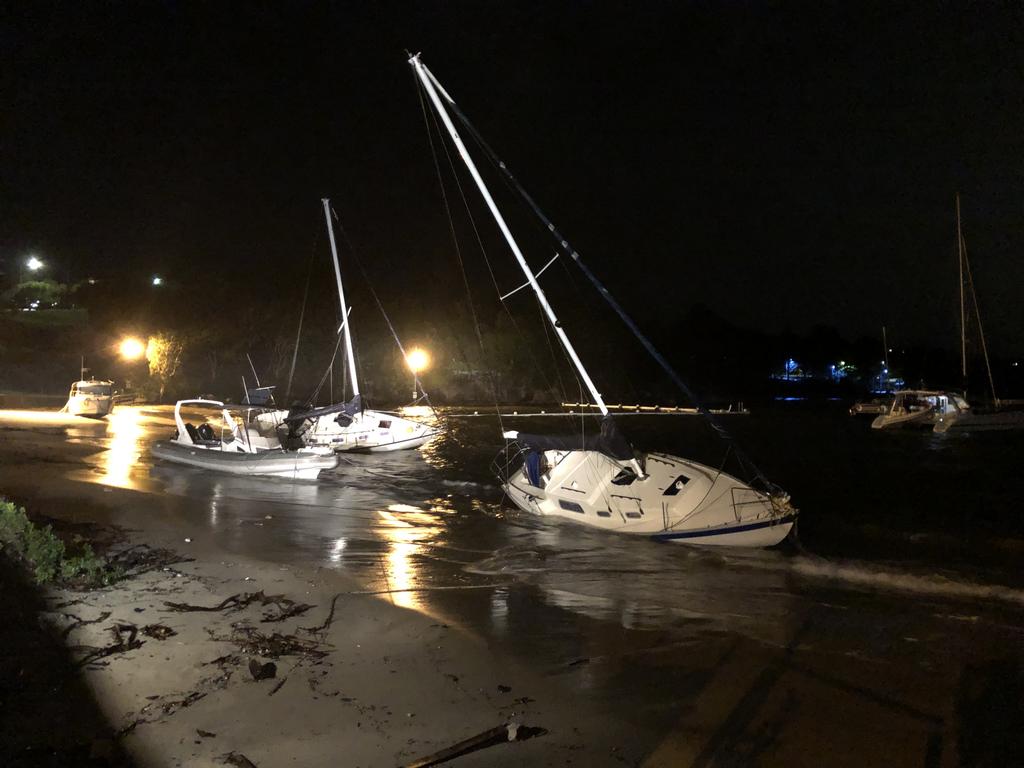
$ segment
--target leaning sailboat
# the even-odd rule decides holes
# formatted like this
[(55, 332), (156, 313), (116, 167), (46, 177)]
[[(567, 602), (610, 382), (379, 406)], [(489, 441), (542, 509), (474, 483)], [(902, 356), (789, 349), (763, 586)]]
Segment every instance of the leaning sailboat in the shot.
[(289, 412), (275, 412), (264, 417), (264, 421), (287, 424), (292, 437), (300, 437), (303, 444), (315, 448), (330, 448), (337, 451), (383, 452), (419, 448), (438, 433), (432, 424), (407, 418), (395, 412), (372, 410), (364, 407), (360, 390), (352, 339), (349, 312), (344, 291), (334, 232), (329, 199), (322, 199), (333, 263), (341, 312), (343, 338), (353, 397), (348, 402), (319, 408), (294, 409)]
[[(561, 519), (609, 531), (641, 535), (661, 540), (708, 545), (763, 547), (778, 544), (788, 535), (798, 515), (787, 494), (773, 487), (760, 490), (716, 468), (673, 455), (636, 450), (619, 430), (601, 395), (554, 312), (466, 148), (449, 114), (450, 109), (471, 129), (453, 100), (416, 54), (409, 60), (423, 89), (451, 139), (571, 363), (603, 416), (599, 433), (591, 435), (553, 436), (505, 432), (506, 447), (494, 465), (505, 492), (516, 506), (528, 513)], [(675, 373), (602, 286), (598, 290), (675, 381), (683, 386)], [(577, 255), (520, 187), (520, 192), (569, 255), (596, 282)], [(514, 188), (519, 187), (503, 163), (497, 162)]]

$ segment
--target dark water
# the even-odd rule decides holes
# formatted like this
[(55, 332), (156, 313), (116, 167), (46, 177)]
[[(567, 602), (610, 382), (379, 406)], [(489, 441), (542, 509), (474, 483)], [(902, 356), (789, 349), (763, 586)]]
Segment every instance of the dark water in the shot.
[[(724, 417), (723, 423), (770, 479), (785, 488), (801, 511), (798, 542), (772, 551), (745, 552), (661, 544), (533, 518), (505, 504), (489, 465), (501, 446), (501, 428), (540, 431), (578, 428), (579, 420), (548, 418), (496, 418), (491, 412), (444, 411), (445, 432), (420, 451), (344, 456), (339, 469), (315, 482), (232, 477), (151, 462), (146, 445), (171, 429), (168, 409), (119, 409), (107, 422), (28, 423), (25, 428), (62, 433), (71, 445), (97, 448), (85, 459), (88, 469), (70, 470), (75, 479), (166, 492), (229, 547), (284, 560), (300, 557), (352, 572), (375, 588), (388, 573), (380, 558), (390, 558), (399, 587), (485, 581), (487, 574), (529, 583), (562, 581), (561, 599), (601, 604), (600, 595), (633, 589), (650, 602), (650, 613), (672, 609), (706, 611), (692, 601), (728, 599), (762, 604), (761, 588), (779, 578), (821, 579), (851, 589), (903, 590), (937, 596), (991, 598), (1019, 606), (1024, 585), (1024, 518), (1019, 503), (1024, 497), (1024, 432), (932, 434), (928, 431), (873, 432), (869, 419), (849, 417), (841, 404), (779, 403), (748, 416)], [(620, 418), (620, 425), (639, 447), (675, 452), (738, 473), (738, 464), (719, 439), (696, 417), (641, 416)], [(667, 581), (686, 575), (686, 588), (667, 589)], [(709, 592), (694, 586), (704, 579), (716, 585)]]
[[(727, 616), (729, 621), (758, 622), (810, 588), (823, 587), (1024, 606), (1024, 579), (1017, 562), (1024, 551), (1024, 524), (1017, 500), (1024, 498), (1024, 479), (1018, 469), (1024, 446), (1024, 433), (946, 434), (871, 431), (868, 420), (850, 418), (843, 408), (787, 402), (748, 416), (725, 417), (726, 426), (771, 479), (788, 490), (802, 513), (798, 543), (770, 551), (739, 551), (660, 544), (533, 518), (507, 505), (488, 467), (501, 445), (499, 420), (492, 414), (470, 417), (471, 411), (445, 412), (446, 432), (420, 451), (344, 456), (338, 469), (315, 483), (232, 477), (167, 465), (152, 466), (145, 445), (168, 429), (165, 413), (124, 410), (108, 424), (71, 430), (72, 440), (92, 440), (108, 449), (89, 458), (95, 468), (79, 473), (84, 479), (167, 492), (229, 549), (285, 561), (299, 558), (350, 572), (374, 590), (528, 584), (545, 591), (555, 603), (588, 615), (645, 626), (675, 615)], [(626, 433), (644, 448), (666, 450), (737, 470), (720, 441), (695, 417), (639, 416), (620, 419)], [(538, 432), (570, 428), (570, 419), (504, 418), (501, 426)], [(404, 592), (399, 599), (418, 606), (435, 598)]]

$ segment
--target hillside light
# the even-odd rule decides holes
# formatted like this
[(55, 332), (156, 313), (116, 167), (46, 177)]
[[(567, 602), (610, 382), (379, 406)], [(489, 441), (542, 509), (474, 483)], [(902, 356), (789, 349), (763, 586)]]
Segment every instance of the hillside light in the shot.
[(158, 276), (153, 276), (152, 281), (152, 285), (155, 286), (159, 286), (163, 284), (163, 280), (160, 276), (156, 275)]
[(44, 263), (35, 256), (31, 256), (27, 261), (26, 265), (30, 271), (36, 272), (44, 266)]

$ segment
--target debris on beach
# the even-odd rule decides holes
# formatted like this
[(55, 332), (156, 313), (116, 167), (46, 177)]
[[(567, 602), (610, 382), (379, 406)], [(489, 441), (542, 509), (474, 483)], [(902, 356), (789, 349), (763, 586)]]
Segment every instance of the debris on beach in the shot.
[(292, 635), (284, 635), (279, 633), (265, 634), (254, 628), (246, 625), (239, 625), (234, 627), (229, 641), (239, 646), (241, 652), (254, 656), (276, 659), (285, 656), (303, 656), (315, 658), (321, 658), (327, 655), (327, 651), (321, 649), (321, 643), (314, 640), (308, 640)]
[(161, 624), (148, 624), (141, 629), (142, 633), (147, 636), (159, 640), (164, 640), (177, 634), (176, 630)]
[(258, 681), (266, 679), (271, 679), (276, 677), (277, 667), (273, 662), (261, 663), (255, 659), (250, 659), (249, 666), (250, 673), (254, 681)]
[(158, 570), (170, 570), (169, 565), (193, 562), (194, 558), (185, 557), (169, 549), (151, 547), (145, 544), (138, 544), (112, 554), (108, 556), (108, 562), (110, 566), (119, 568), (123, 571), (125, 579), (136, 577), (148, 572)]
[(235, 594), (212, 606), (205, 606), (179, 602), (165, 601), (164, 605), (171, 610), (179, 612), (201, 612), (240, 611), (256, 601), (263, 606), (273, 606), (277, 611), (269, 610), (263, 614), (262, 622), (278, 622), (301, 615), (316, 606), (294, 601), (282, 595), (266, 595), (262, 590), (257, 592)]
[(98, 648), (89, 646), (78, 646), (76, 650), (85, 650), (89, 651), (78, 662), (79, 666), (86, 666), (106, 657), (125, 652), (141, 647), (143, 641), (138, 640), (138, 629), (135, 625), (118, 623), (109, 628), (114, 641), (108, 646)]
[(404, 768), (429, 768), (478, 750), (512, 741), (521, 741), (546, 734), (546, 728), (523, 726), (513, 722), (509, 722), (490, 729), (405, 765)]
[(93, 619), (86, 620), (74, 614), (66, 613), (61, 614), (72, 622), (62, 630), (61, 637), (66, 638), (74, 630), (84, 626), (101, 622), (110, 617), (111, 611), (103, 611), (99, 616)]
[(256, 764), (253, 762), (243, 754), (235, 752), (230, 752), (220, 757), (220, 759), (225, 763), (234, 766), (237, 768), (257, 768)]

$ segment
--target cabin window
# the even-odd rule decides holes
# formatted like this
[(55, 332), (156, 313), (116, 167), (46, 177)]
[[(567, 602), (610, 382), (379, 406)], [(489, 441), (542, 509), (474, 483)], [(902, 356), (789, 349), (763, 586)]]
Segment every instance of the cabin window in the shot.
[(682, 491), (683, 491), (686, 485), (691, 479), (684, 475), (679, 475), (666, 489), (663, 495), (672, 496), (676, 495)]
[(607, 518), (611, 516), (611, 515), (610, 511), (600, 510), (598, 510), (596, 514), (600, 517), (605, 518)]
[(378, 423), (378, 429), (389, 429), (391, 426), (391, 420), (380, 420)]
[(641, 512), (630, 511), (625, 513), (625, 517), (632, 519), (637, 519), (641, 518), (642, 514)]
[(574, 502), (562, 500), (559, 500), (559, 504), (562, 509), (582, 514), (585, 512), (582, 506)]
[(85, 385), (77, 388), (77, 393), (85, 395), (99, 395), (104, 396), (110, 394), (110, 387), (105, 385)]

